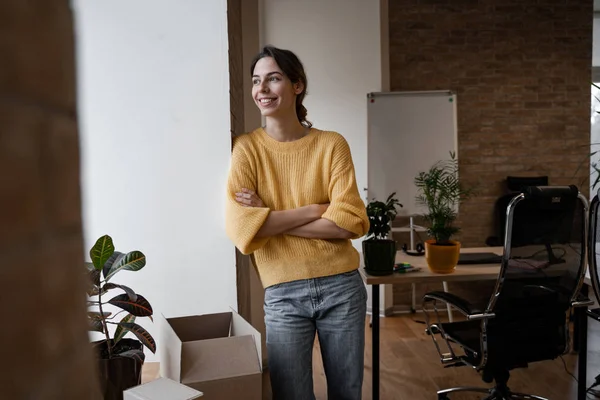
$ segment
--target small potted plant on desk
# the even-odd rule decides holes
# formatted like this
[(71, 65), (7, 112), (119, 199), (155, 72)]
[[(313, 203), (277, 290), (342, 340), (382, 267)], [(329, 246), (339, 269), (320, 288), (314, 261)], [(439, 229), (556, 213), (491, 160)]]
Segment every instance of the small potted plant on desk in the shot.
[(461, 186), (458, 175), (458, 162), (454, 152), (450, 152), (450, 160), (439, 161), (426, 172), (419, 172), (414, 181), (418, 191), (416, 198), (417, 204), (426, 207), (427, 211), (423, 216), (428, 224), (427, 232), (432, 239), (425, 240), (425, 257), (429, 268), (435, 273), (449, 273), (453, 272), (458, 262), (460, 251), (460, 242), (450, 239), (461, 230), (454, 225), (457, 215), (458, 204), (472, 195), (472, 190), (466, 189)]
[(369, 232), (366, 239), (362, 242), (365, 270), (372, 275), (388, 275), (392, 273), (394, 268), (396, 252), (396, 241), (388, 239), (388, 235), (391, 229), (391, 223), (395, 218), (397, 214), (396, 206), (403, 207), (395, 197), (395, 192), (389, 196), (385, 202), (373, 200), (368, 204), (366, 209), (370, 224)]
[[(152, 319), (153, 310), (148, 301), (141, 295), (136, 293), (127, 286), (109, 282), (114, 275), (121, 271), (138, 271), (146, 265), (145, 255), (139, 251), (132, 251), (125, 254), (115, 250), (111, 236), (105, 235), (98, 239), (90, 251), (91, 263), (86, 263), (89, 280), (88, 291), (88, 317), (90, 330), (102, 333), (105, 338), (93, 343), (98, 359), (100, 387), (105, 400), (123, 399), (123, 391), (141, 383), (141, 371), (145, 356), (143, 350), (143, 345), (154, 353), (156, 349), (156, 343), (150, 334), (142, 327), (135, 322), (137, 317), (148, 317)], [(107, 301), (103, 300), (107, 292), (116, 289), (124, 291)], [(118, 323), (113, 319), (122, 313), (126, 313)], [(123, 338), (130, 331), (137, 339)], [(108, 306), (119, 311), (114, 314), (106, 310)], [(113, 338), (110, 337), (109, 332), (111, 326), (115, 328)]]

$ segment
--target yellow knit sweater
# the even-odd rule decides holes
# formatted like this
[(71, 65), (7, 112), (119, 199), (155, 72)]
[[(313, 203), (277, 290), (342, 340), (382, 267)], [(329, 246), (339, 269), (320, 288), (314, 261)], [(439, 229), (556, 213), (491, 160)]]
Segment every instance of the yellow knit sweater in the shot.
[[(355, 239), (367, 233), (369, 224), (364, 203), (360, 197), (356, 184), (354, 167), (349, 147), (345, 139), (336, 132), (322, 131), (312, 128), (306, 136), (291, 142), (279, 142), (267, 135), (264, 129), (260, 128), (252, 132), (238, 137), (234, 142), (230, 173), (228, 181), (226, 213), (226, 233), (243, 254), (253, 254), (255, 264), (264, 288), (279, 283), (337, 274), (354, 270), (359, 266), (359, 255), (348, 239), (323, 240), (311, 239), (283, 234), (256, 240), (255, 236), (267, 218), (271, 210), (288, 210), (312, 204), (331, 203), (322, 217), (353, 233)], [(264, 203), (264, 208), (241, 206), (235, 199), (235, 194), (243, 188), (254, 190)]]

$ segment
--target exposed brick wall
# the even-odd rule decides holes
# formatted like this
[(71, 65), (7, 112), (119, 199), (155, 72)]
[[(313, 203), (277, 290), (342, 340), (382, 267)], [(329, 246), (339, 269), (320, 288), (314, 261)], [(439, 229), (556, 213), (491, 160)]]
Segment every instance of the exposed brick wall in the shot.
[[(461, 206), (459, 223), (463, 230), (459, 238), (465, 246), (483, 246), (487, 237), (493, 234), (493, 208), (495, 200), (503, 193), (503, 181), (507, 175), (524, 176), (548, 175), (550, 184), (577, 184), (588, 197), (588, 185), (590, 129), (590, 96), (593, 0), (389, 0), (390, 79), (392, 91), (419, 90), (451, 90), (457, 93), (458, 127), (458, 154), (461, 180), (467, 185), (478, 187), (478, 195)], [(399, 302), (406, 303), (410, 298), (405, 288), (396, 288), (395, 295)]]
[(75, 99), (75, 65), (72, 17), (69, 0), (50, 0), (39, 2), (8, 0), (0, 3), (1, 62), (0, 67), (0, 185), (0, 290), (1, 295), (0, 310), (4, 323), (0, 333), (2, 348), (2, 399), (98, 399), (93, 358), (87, 332), (85, 297), (82, 263), (84, 259), (81, 225), (78, 140)]

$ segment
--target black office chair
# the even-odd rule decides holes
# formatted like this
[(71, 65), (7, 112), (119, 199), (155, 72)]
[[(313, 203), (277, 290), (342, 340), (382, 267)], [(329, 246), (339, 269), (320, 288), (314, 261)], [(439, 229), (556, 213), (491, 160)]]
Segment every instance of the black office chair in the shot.
[[(588, 241), (588, 253), (589, 273), (592, 286), (596, 299), (600, 301), (600, 271), (598, 270), (600, 262), (600, 219), (599, 215), (600, 209), (600, 189), (590, 202), (589, 218)], [(587, 369), (586, 360), (587, 347), (585, 342), (587, 337), (582, 337), (581, 341), (580, 362), (580, 368)], [(596, 321), (600, 321), (600, 308), (587, 309), (587, 315)], [(580, 329), (587, 331), (587, 326), (583, 323)], [(587, 375), (583, 373), (580, 378), (581, 379)], [(598, 385), (594, 384), (590, 389)]]
[[(600, 206), (600, 190), (593, 198), (590, 204), (589, 216), (588, 255), (590, 278), (596, 298), (600, 300), (600, 280), (598, 266), (600, 263), (600, 220), (599, 216)], [(600, 314), (600, 309), (590, 310), (588, 311), (591, 312)]]
[[(433, 309), (438, 319), (433, 324), (428, 311), (426, 315), (427, 332), (431, 335), (445, 367), (471, 366), (481, 373), (483, 381), (496, 384), (491, 388), (458, 387), (438, 391), (438, 400), (449, 399), (450, 393), (466, 391), (486, 393), (485, 399), (544, 399), (538, 396), (514, 393), (508, 388), (509, 371), (537, 361), (552, 360), (568, 351), (569, 341), (568, 319), (574, 307), (586, 305), (577, 300), (586, 270), (587, 201), (575, 187), (530, 186), (513, 198), (507, 209), (503, 256), (500, 270), (493, 293), (480, 303), (470, 302), (451, 293), (431, 292), (424, 295), (423, 310)], [(450, 323), (441, 322), (437, 307), (439, 302), (451, 305), (464, 315), (464, 320)], [(517, 213), (520, 217), (515, 219), (515, 211), (523, 207), (528, 209), (529, 213)], [(444, 354), (439, 347), (444, 341), (449, 351)], [(518, 237), (518, 245), (512, 245), (512, 237)], [(460, 347), (460, 355), (453, 349), (453, 345)]]
[[(506, 193), (500, 196), (496, 201), (494, 205), (494, 235), (490, 236), (486, 239), (486, 245), (494, 247), (503, 245), (505, 235), (506, 219), (506, 210), (511, 200), (522, 191), (524, 187), (535, 186), (548, 186), (548, 176), (519, 177), (507, 176), (504, 184)], [(519, 212), (526, 212), (528, 211), (520, 207)], [(514, 240), (518, 238), (513, 238), (513, 247), (514, 245)]]

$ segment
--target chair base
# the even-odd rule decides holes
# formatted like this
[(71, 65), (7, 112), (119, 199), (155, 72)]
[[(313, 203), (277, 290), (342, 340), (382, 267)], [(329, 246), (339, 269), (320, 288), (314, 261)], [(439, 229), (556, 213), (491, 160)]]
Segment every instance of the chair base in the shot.
[(471, 392), (482, 393), (488, 395), (481, 400), (528, 400), (532, 399), (539, 400), (549, 400), (538, 396), (519, 393), (512, 392), (507, 386), (501, 387), (497, 387), (490, 388), (464, 387), (451, 388), (438, 391), (438, 400), (450, 400), (449, 394), (459, 392)]

